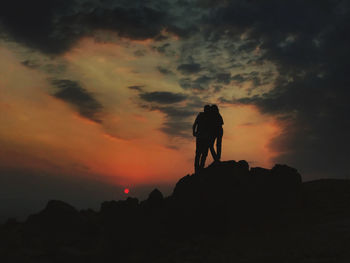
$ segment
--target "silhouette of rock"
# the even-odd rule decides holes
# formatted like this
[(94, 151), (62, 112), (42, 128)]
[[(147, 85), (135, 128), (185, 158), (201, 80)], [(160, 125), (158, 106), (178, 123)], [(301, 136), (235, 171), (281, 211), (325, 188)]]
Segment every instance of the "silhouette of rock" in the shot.
[(150, 193), (148, 199), (146, 199), (150, 202), (159, 202), (163, 200), (163, 195), (157, 188), (155, 189)]
[(77, 245), (79, 246), (83, 244), (90, 247), (95, 245), (93, 240), (99, 230), (96, 224), (95, 224), (72, 206), (64, 202), (56, 200), (50, 200), (43, 211), (37, 214), (29, 216), (23, 227), (23, 238), (28, 241), (28, 246), (32, 249), (36, 249), (39, 247), (43, 247), (50, 248), (48, 247), (66, 246), (68, 245), (72, 247)]
[(84, 217), (72, 206), (62, 201), (56, 200), (50, 200), (47, 204), (44, 210), (43, 210), (37, 214), (28, 217), (27, 224), (32, 226), (36, 226), (42, 229), (45, 228), (59, 231), (66, 229), (72, 229), (79, 228), (84, 220)]
[(255, 177), (263, 177), (270, 176), (270, 170), (268, 169), (263, 168), (259, 167), (252, 167), (250, 170), (250, 174)]
[(144, 205), (151, 209), (161, 208), (163, 206), (164, 200), (163, 194), (156, 188), (149, 194), (148, 198), (145, 202)]
[(338, 179), (322, 179), (314, 181), (308, 182), (303, 183), (303, 195), (303, 204), (304, 208), (308, 210), (319, 211), (331, 211), (335, 213), (339, 213), (339, 211), (346, 212), (350, 212), (350, 180)]
[(14, 218), (10, 218), (4, 223), (4, 227), (9, 228), (13, 228), (19, 225), (20, 223)]
[(101, 208), (99, 214), (103, 224), (105, 224), (109, 227), (114, 229), (120, 227), (120, 224), (124, 224), (129, 221), (134, 221), (137, 216), (138, 212), (139, 202), (137, 198), (128, 197), (126, 200), (113, 201), (106, 201), (101, 204)]
[[(261, 262), (266, 259), (282, 263), (285, 257), (293, 257), (289, 262), (328, 262), (329, 255), (349, 261), (350, 257), (342, 251), (347, 251), (344, 245), (350, 242), (350, 188), (350, 180), (320, 180), (303, 183), (297, 170), (286, 165), (277, 164), (271, 170), (258, 167), (249, 168), (247, 161), (237, 161), (215, 162), (195, 175), (185, 175), (177, 183), (171, 196), (164, 198), (159, 189), (154, 189), (145, 200), (139, 203), (138, 199), (129, 197), (125, 200), (102, 202), (100, 211), (96, 212), (90, 209), (79, 211), (65, 202), (54, 200), (50, 201), (42, 211), (29, 217), (23, 224), (12, 219), (0, 226), (0, 255), (7, 256), (0, 262), (61, 262), (69, 260), (76, 262), (113, 262), (117, 261), (130, 262), (205, 262), (209, 256), (214, 263), (220, 257), (224, 258), (223, 262)], [(306, 260), (302, 260), (305, 256), (305, 251), (310, 251)], [(230, 250), (224, 248), (230, 246)]]
[(283, 165), (277, 165), (270, 170), (257, 167), (250, 170), (247, 162), (242, 160), (238, 162), (233, 161), (219, 162), (214, 163), (196, 175), (188, 175), (180, 179), (176, 185), (172, 196), (173, 206), (178, 210), (178, 214), (186, 214), (187, 217), (192, 217), (206, 223), (217, 221), (222, 226), (229, 221), (235, 221), (248, 222), (255, 217), (259, 217), (260, 221), (265, 219), (267, 220), (286, 210), (300, 205), (301, 176), (296, 169)]
[(126, 213), (130, 211), (131, 210), (135, 210), (138, 206), (139, 202), (137, 198), (128, 197), (126, 200), (121, 200), (117, 201), (111, 200), (113, 201), (106, 201), (101, 204), (100, 214), (112, 215), (116, 213)]

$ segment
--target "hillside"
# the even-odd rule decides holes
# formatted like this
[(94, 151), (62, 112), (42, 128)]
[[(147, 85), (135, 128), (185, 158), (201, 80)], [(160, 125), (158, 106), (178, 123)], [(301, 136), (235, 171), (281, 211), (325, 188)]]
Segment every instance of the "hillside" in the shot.
[(179, 180), (170, 196), (164, 198), (160, 191), (156, 189), (150, 193), (148, 199), (141, 201), (130, 197), (125, 200), (103, 202), (99, 211), (87, 210), (79, 211), (70, 205), (58, 200), (51, 200), (42, 211), (29, 217), (24, 223), (11, 220), (0, 227), (0, 248), (1, 262), (350, 262), (350, 180), (321, 180), (303, 183), (296, 169), (283, 165), (277, 165), (271, 169), (257, 168), (249, 168), (247, 161), (228, 161), (210, 165), (198, 175), (187, 175)]

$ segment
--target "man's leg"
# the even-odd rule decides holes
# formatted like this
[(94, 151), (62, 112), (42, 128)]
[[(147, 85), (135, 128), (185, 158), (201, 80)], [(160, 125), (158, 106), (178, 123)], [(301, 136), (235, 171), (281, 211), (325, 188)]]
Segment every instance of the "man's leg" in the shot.
[(199, 138), (196, 138), (196, 150), (194, 163), (194, 167), (195, 173), (198, 173), (200, 166), (200, 159), (201, 155), (200, 148), (200, 142)]
[(217, 138), (216, 142), (217, 154), (217, 158), (220, 162), (221, 157), (222, 147), (222, 135), (219, 135)]
[(210, 151), (212, 156), (214, 160), (214, 161), (218, 161), (219, 159), (217, 153), (215, 152), (214, 145), (215, 141), (215, 137), (211, 139), (210, 144)]
[(208, 154), (208, 146), (206, 146), (204, 150), (203, 148), (203, 152), (201, 153), (200, 166), (200, 170), (204, 168), (206, 159)]
[(196, 174), (198, 173), (200, 166), (200, 159), (201, 155), (200, 153), (196, 151), (195, 159), (194, 164), (194, 169)]

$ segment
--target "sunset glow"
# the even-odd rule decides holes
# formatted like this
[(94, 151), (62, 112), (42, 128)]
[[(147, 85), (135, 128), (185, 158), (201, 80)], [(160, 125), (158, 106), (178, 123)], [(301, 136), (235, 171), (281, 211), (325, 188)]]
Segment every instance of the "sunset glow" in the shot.
[[(116, 43), (100, 43), (85, 37), (72, 49), (59, 58), (69, 71), (62, 73), (48, 74), (40, 70), (29, 68), (21, 64), (22, 58), (3, 43), (0, 51), (3, 58), (0, 63), (2, 75), (0, 86), (1, 93), (0, 104), (2, 111), (0, 133), (3, 147), (1, 152), (3, 164), (9, 167), (22, 167), (29, 170), (51, 172), (51, 166), (57, 167), (54, 172), (67, 173), (76, 173), (112, 183), (151, 184), (157, 182), (173, 182), (183, 175), (193, 171), (194, 140), (191, 136), (190, 126), (196, 116), (196, 112), (180, 121), (187, 121), (189, 125), (185, 137), (173, 136), (162, 132), (162, 126), (167, 117), (162, 110), (156, 109), (164, 105), (153, 102), (146, 103), (140, 99), (140, 92), (148, 92), (163, 91), (187, 94), (179, 86), (173, 77), (162, 76), (157, 69), (157, 65), (174, 62), (170, 59), (152, 51), (153, 42), (128, 41), (120, 38)], [(247, 159), (252, 165), (271, 166), (271, 158), (276, 154), (269, 147), (269, 143), (279, 132), (278, 122), (271, 117), (261, 115), (257, 109), (252, 106), (221, 104), (215, 99), (221, 94), (214, 95), (207, 103), (218, 103), (225, 123), (224, 128), (223, 159)], [(57, 90), (49, 81), (58, 76), (62, 79), (73, 78), (90, 93), (94, 95), (103, 106), (102, 110), (95, 115), (100, 121), (96, 122), (79, 114), (76, 107), (50, 95)], [(132, 54), (140, 48), (151, 51), (140, 58)], [(175, 106), (180, 108), (185, 106), (184, 102), (179, 102)], [(236, 89), (232, 82), (232, 95)], [(200, 104), (196, 111), (202, 111)]]

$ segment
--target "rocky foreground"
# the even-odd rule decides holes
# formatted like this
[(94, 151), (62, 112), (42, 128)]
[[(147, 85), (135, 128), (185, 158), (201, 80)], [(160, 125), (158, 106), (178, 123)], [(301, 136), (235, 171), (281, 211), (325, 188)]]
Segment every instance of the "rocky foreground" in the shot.
[(294, 169), (285, 165), (277, 165), (270, 170), (261, 168), (250, 168), (245, 161), (228, 161), (209, 166), (197, 175), (187, 175), (178, 181), (171, 196), (164, 198), (161, 192), (156, 189), (150, 193), (148, 199), (140, 202), (135, 197), (120, 201), (107, 201), (101, 204), (100, 211), (86, 210), (79, 211), (63, 201), (51, 200), (40, 213), (29, 216), (25, 222), (10, 220), (0, 227), (0, 262), (156, 262), (280, 262), (350, 262), (350, 180), (321, 180), (303, 183), (300, 174)]

